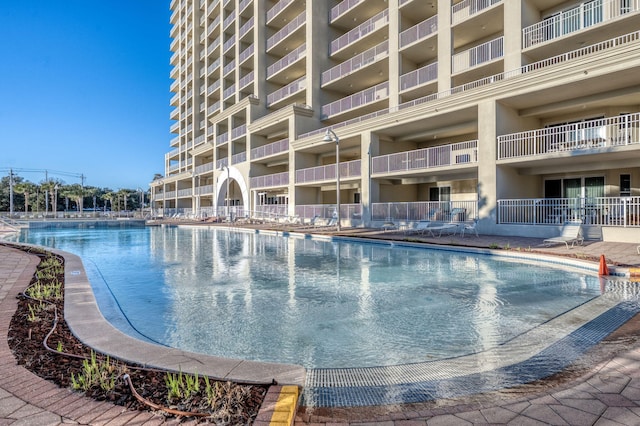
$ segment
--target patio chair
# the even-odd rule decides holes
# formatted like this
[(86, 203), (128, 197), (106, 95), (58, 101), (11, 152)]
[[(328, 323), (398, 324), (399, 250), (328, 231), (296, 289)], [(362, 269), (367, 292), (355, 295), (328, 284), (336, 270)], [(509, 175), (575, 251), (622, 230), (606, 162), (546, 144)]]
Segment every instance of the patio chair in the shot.
[(474, 219), (472, 223), (466, 223), (462, 226), (461, 233), (461, 237), (464, 238), (465, 231), (466, 232), (474, 232), (477, 238), (478, 237), (479, 237), (477, 230), (477, 225), (478, 219)]
[(437, 237), (441, 237), (445, 231), (449, 235), (454, 235), (457, 233), (460, 223), (448, 222), (450, 223), (445, 223), (435, 224), (426, 228), (425, 231), (429, 233), (431, 237), (436, 237), (435, 233), (437, 230), (438, 234)]
[(412, 226), (405, 229), (404, 232), (405, 235), (416, 234), (424, 234), (425, 230), (430, 226), (431, 221), (419, 221), (416, 223), (412, 223)]
[(578, 221), (574, 222), (568, 222), (564, 224), (562, 230), (561, 235), (543, 240), (543, 244), (550, 245), (554, 243), (565, 243), (567, 250), (569, 247), (569, 243), (571, 243), (571, 247), (572, 249), (575, 243), (582, 245), (584, 240), (582, 236), (581, 227), (582, 221)]

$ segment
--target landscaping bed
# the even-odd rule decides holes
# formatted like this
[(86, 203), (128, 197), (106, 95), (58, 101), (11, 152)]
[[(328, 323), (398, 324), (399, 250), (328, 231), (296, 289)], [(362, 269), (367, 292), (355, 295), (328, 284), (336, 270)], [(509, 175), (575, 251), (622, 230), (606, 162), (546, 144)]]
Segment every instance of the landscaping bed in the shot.
[(9, 326), (8, 343), (18, 363), (39, 376), (60, 386), (70, 388), (96, 400), (107, 401), (135, 410), (154, 410), (166, 416), (197, 420), (204, 423), (227, 424), (251, 424), (255, 418), (266, 394), (267, 386), (245, 385), (219, 381), (200, 376), (147, 368), (111, 359), (96, 353), (76, 339), (64, 322), (64, 259), (46, 252), (31, 248), (30, 252), (39, 256), (41, 260), (30, 286), (19, 298), (18, 307)]

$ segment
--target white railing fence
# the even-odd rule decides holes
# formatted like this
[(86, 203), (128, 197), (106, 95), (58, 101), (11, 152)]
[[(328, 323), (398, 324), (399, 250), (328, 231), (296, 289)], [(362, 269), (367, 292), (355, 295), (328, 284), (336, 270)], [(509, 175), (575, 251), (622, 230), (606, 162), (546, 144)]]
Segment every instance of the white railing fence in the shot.
[(525, 225), (560, 224), (570, 221), (581, 221), (586, 225), (640, 227), (640, 197), (595, 197), (591, 198), (523, 199), (508, 199), (498, 200), (497, 220), (499, 224), (518, 224)]
[(477, 148), (477, 140), (444, 145), (416, 150), (398, 153), (379, 156), (372, 158), (372, 174), (411, 170), (471, 163), (477, 163), (478, 159)]
[(478, 217), (478, 205), (477, 201), (421, 201), (417, 202), (404, 202), (372, 203), (371, 207), (372, 221), (383, 221), (387, 220), (398, 221), (422, 221), (426, 220), (447, 222), (464, 221), (470, 221)]
[[(296, 216), (297, 216), (303, 219), (311, 219), (315, 217), (326, 219), (330, 219), (333, 218), (336, 211), (336, 204), (316, 204), (314, 205), (297, 205), (295, 209)], [(362, 216), (362, 204), (340, 204), (340, 220), (352, 219), (359, 220)]]
[(634, 113), (607, 118), (592, 120), (565, 125), (527, 131), (498, 136), (498, 159), (516, 158), (556, 152), (560, 152), (587, 149), (619, 146), (640, 143), (640, 113)]

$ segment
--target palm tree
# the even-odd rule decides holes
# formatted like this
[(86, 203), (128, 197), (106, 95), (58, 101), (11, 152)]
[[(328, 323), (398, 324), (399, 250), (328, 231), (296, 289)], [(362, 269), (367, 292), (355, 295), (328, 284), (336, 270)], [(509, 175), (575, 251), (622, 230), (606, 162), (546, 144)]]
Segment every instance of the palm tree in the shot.
[(118, 198), (117, 197), (116, 193), (109, 191), (101, 196), (102, 199), (105, 200), (105, 209), (106, 211), (107, 200), (110, 204), (111, 210), (114, 210), (113, 201)]
[(24, 195), (25, 208), (24, 210), (26, 214), (28, 212), (29, 202), (29, 198), (31, 194), (35, 194), (37, 190), (37, 186), (33, 183), (28, 181), (24, 181), (19, 183), (14, 187), (15, 191)]
[(82, 213), (83, 209), (83, 200), (86, 193), (84, 187), (79, 184), (69, 185), (64, 187), (63, 192), (64, 196), (69, 198), (76, 203), (77, 211)]
[[(47, 191), (49, 195), (52, 208), (52, 212), (55, 214), (57, 211), (57, 191), (63, 186), (64, 182), (60, 180), (56, 179), (51, 179), (46, 181), (41, 182), (41, 186), (42, 190)], [(47, 204), (47, 200), (45, 200), (45, 210), (47, 210), (46, 206)]]
[(130, 191), (126, 189), (120, 189), (117, 193), (118, 197), (122, 196), (124, 201), (124, 210), (127, 210), (127, 198), (129, 197), (130, 193)]

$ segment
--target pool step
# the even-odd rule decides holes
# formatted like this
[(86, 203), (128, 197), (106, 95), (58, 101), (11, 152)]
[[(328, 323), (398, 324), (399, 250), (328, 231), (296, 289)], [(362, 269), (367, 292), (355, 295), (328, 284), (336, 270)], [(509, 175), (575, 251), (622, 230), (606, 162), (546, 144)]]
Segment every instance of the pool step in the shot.
[(253, 426), (292, 426), (294, 420), (299, 398), (299, 390), (298, 386), (290, 385), (274, 385), (269, 388), (255, 421)]

